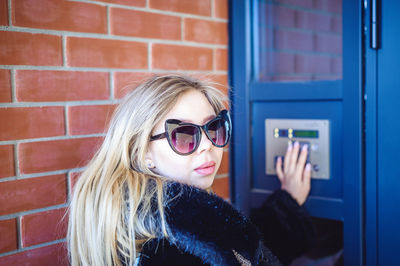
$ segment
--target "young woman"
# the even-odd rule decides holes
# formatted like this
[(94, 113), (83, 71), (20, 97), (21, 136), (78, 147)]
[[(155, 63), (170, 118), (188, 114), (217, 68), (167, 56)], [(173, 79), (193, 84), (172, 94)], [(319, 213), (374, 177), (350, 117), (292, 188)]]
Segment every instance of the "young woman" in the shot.
[(82, 174), (74, 189), (69, 216), (68, 240), (71, 264), (76, 265), (219, 265), (278, 265), (282, 262), (287, 263), (307, 249), (311, 242), (313, 232), (311, 220), (302, 207), (310, 188), (310, 165), (306, 164), (307, 148), (300, 149), (299, 144), (289, 145), (283, 165), (281, 158), (277, 162), (277, 172), (283, 188), (275, 192), (252, 217), (252, 222), (228, 203), (211, 192), (210, 188), (221, 162), (224, 147), (228, 143), (232, 130), (229, 112), (225, 109), (220, 92), (213, 87), (189, 77), (171, 75), (152, 78), (135, 89), (125, 97), (115, 112), (103, 144)]

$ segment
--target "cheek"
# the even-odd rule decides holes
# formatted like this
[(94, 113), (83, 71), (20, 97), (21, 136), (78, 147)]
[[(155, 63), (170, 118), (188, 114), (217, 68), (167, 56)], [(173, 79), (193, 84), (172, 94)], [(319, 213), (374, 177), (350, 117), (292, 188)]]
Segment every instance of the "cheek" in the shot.
[(160, 143), (154, 143), (154, 145), (151, 145), (150, 150), (152, 157), (153, 162), (156, 168), (155, 171), (159, 174), (166, 177), (177, 179), (181, 179), (187, 176), (187, 172), (189, 168), (188, 166), (190, 163), (190, 156), (181, 156), (177, 154), (172, 150), (167, 142), (160, 141)]
[(223, 148), (217, 148), (216, 155), (217, 167), (218, 165), (217, 171), (218, 171), (221, 164), (222, 158), (224, 153)]

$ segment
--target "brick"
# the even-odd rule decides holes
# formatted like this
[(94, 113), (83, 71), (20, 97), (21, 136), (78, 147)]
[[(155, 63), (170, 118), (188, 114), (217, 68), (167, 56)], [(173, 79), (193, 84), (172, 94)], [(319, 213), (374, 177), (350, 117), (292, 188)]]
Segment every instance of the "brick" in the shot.
[(72, 193), (76, 183), (77, 182), (79, 178), (82, 173), (83, 172), (70, 172), (69, 175), (70, 180), (71, 192)]
[(14, 150), (13, 145), (1, 145), (0, 148), (0, 178), (13, 176), (15, 175), (14, 162)]
[(217, 172), (217, 175), (226, 174), (230, 173), (229, 172), (229, 152), (224, 152), (223, 155), (223, 157), (219, 168)]
[(105, 6), (70, 1), (48, 0), (13, 0), (13, 25), (17, 26), (35, 28), (80, 32), (103, 33), (107, 33), (107, 12)]
[(185, 35), (184, 39), (188, 41), (200, 42), (201, 43), (223, 44), (227, 44), (228, 36), (227, 23), (223, 22), (215, 22), (197, 19), (188, 18), (184, 20)]
[(319, 31), (324, 31), (328, 32), (331, 31), (331, 16), (329, 15), (320, 14), (312, 13), (307, 11), (297, 10), (296, 21), (296, 26), (299, 28), (310, 30)]
[(99, 146), (101, 139), (100, 137), (94, 137), (90, 138), (84, 138), (36, 142), (19, 144), (19, 156), (20, 170), (22, 174), (50, 171), (73, 168), (84, 166), (93, 155)]
[(18, 248), (17, 231), (17, 224), (16, 219), (10, 219), (8, 220), (4, 220), (0, 221), (0, 236), (1, 234), (0, 243), (0, 253), (7, 252), (14, 250)]
[(176, 40), (181, 40), (181, 18), (174, 16), (164, 15), (153, 13), (115, 8), (111, 8), (111, 33), (115, 35), (133, 36), (135, 37), (154, 38)]
[(315, 47), (315, 51), (320, 52), (328, 53), (332, 53), (337, 55), (341, 55), (342, 53), (342, 38), (340, 35), (324, 34), (320, 33), (315, 36), (316, 43)]
[(331, 61), (332, 67), (331, 65), (332, 73), (338, 74), (342, 74), (342, 67), (343, 63), (342, 61), (342, 57), (338, 57), (336, 58), (332, 58), (332, 63)]
[(267, 9), (266, 11), (267, 13), (265, 14), (269, 14), (268, 10), (272, 10), (273, 25), (273, 26), (288, 27), (292, 27), (292, 28), (296, 26), (296, 11), (293, 9), (281, 6), (278, 6), (269, 4), (265, 4)]
[(110, 119), (116, 106), (114, 105), (86, 105), (84, 106), (70, 106), (68, 109), (68, 114), (69, 134), (74, 135), (94, 134), (99, 133), (103, 133), (107, 130)]
[(307, 51), (313, 51), (314, 42), (313, 33), (289, 30), (274, 29), (274, 49), (284, 50)]
[(41, 34), (35, 34), (19, 32), (0, 31), (0, 62), (4, 65), (30, 65), (53, 66), (62, 66), (62, 54), (61, 37)]
[(150, 6), (151, 8), (177, 12), (193, 14), (207, 16), (211, 16), (211, 0), (182, 0), (178, 1), (174, 0), (150, 0)]
[(67, 222), (68, 217), (63, 218), (66, 212), (66, 208), (52, 210), (26, 215), (21, 218), (21, 231), (22, 247), (26, 247), (42, 243), (56, 240), (61, 239), (66, 237), (67, 226), (68, 220)]
[(67, 61), (69, 66), (86, 67), (122, 68), (136, 68), (143, 69), (148, 67), (147, 52), (148, 54), (147, 44), (143, 43), (116, 40), (96, 39), (89, 38), (67, 37)]
[(10, 214), (54, 205), (61, 204), (66, 202), (66, 175), (54, 175), (52, 176), (48, 176), (18, 180), (0, 182), (0, 215)]
[(69, 265), (68, 260), (68, 256), (66, 247), (65, 243), (59, 243), (48, 246), (46, 246), (21, 252), (6, 256), (0, 257), (0, 265), (20, 265), (39, 266), (54, 265), (61, 266), (65, 266)]
[(296, 55), (295, 64), (296, 72), (299, 73), (311, 73), (315, 74), (320, 73), (330, 73), (330, 59), (328, 56), (310, 55)]
[(102, 2), (116, 4), (132, 6), (141, 7), (145, 7), (146, 5), (146, 0), (89, 0), (91, 1)]
[(294, 72), (295, 68), (295, 57), (293, 54), (283, 53), (279, 53), (277, 52), (272, 54), (272, 60), (268, 66), (269, 66), (269, 70), (268, 71), (273, 73), (290, 73)]
[(300, 7), (312, 8), (314, 7), (313, 2), (316, 2), (312, 0), (277, 0), (276, 2), (280, 4), (289, 4), (293, 6)]
[(157, 69), (176, 70), (212, 70), (213, 66), (213, 53), (212, 49), (206, 48), (173, 45), (159, 44), (153, 44), (152, 53), (153, 62), (152, 63), (153, 68)]
[(342, 18), (332, 17), (331, 24), (331, 31), (335, 33), (339, 33), (341, 36), (342, 32)]
[(0, 71), (0, 102), (11, 102), (12, 100), (11, 92), (11, 88), (10, 71), (5, 69), (1, 70)]
[(221, 178), (216, 178), (213, 183), (212, 186), (212, 188), (213, 192), (222, 198), (227, 199), (229, 198), (229, 178), (227, 177), (223, 177)]
[(338, 0), (334, 1), (330, 0), (316, 0), (318, 1), (314, 1), (315, 8), (319, 10), (326, 11), (333, 13), (342, 14), (342, 0)]
[(49, 71), (27, 70), (16, 70), (16, 96), (18, 101), (38, 102), (51, 101), (72, 101), (95, 100), (103, 100), (109, 98), (109, 74), (104, 72), (91, 72), (69, 71)]
[(0, 26), (8, 26), (9, 24), (8, 19), (9, 21), (8, 12), (8, 1), (4, 0), (1, 0), (0, 3)]
[(64, 107), (17, 107), (15, 108), (0, 108), (0, 140), (13, 140), (35, 138), (65, 135), (64, 114)]
[(228, 53), (227, 49), (216, 49), (215, 53), (216, 57), (216, 70), (228, 71)]
[(226, 0), (214, 0), (214, 8), (215, 16), (219, 18), (226, 19), (228, 19), (228, 1)]
[(146, 80), (155, 74), (148, 72), (114, 72), (114, 94), (115, 98), (121, 98), (127, 93), (132, 90)]

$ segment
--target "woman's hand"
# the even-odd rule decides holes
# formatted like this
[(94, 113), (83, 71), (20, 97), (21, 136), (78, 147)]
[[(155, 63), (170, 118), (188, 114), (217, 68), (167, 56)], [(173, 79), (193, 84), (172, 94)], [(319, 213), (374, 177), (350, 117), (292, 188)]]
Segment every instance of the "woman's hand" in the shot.
[(307, 197), (310, 190), (311, 168), (310, 162), (306, 164), (308, 148), (307, 144), (302, 146), (300, 153), (299, 157), (300, 144), (296, 141), (293, 146), (290, 140), (282, 168), (282, 159), (280, 156), (277, 161), (276, 167), (278, 177), (281, 183), (281, 188), (286, 191), (301, 205), (304, 203)]

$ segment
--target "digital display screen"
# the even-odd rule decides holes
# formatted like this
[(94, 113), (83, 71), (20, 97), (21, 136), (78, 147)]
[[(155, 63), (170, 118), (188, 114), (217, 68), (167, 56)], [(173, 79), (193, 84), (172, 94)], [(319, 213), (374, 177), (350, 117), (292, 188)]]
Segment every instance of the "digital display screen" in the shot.
[(286, 129), (275, 129), (274, 131), (275, 137), (284, 138), (317, 138), (319, 137), (319, 133), (318, 130), (306, 130)]
[(318, 138), (318, 131), (314, 130), (293, 130), (293, 137), (306, 138)]

